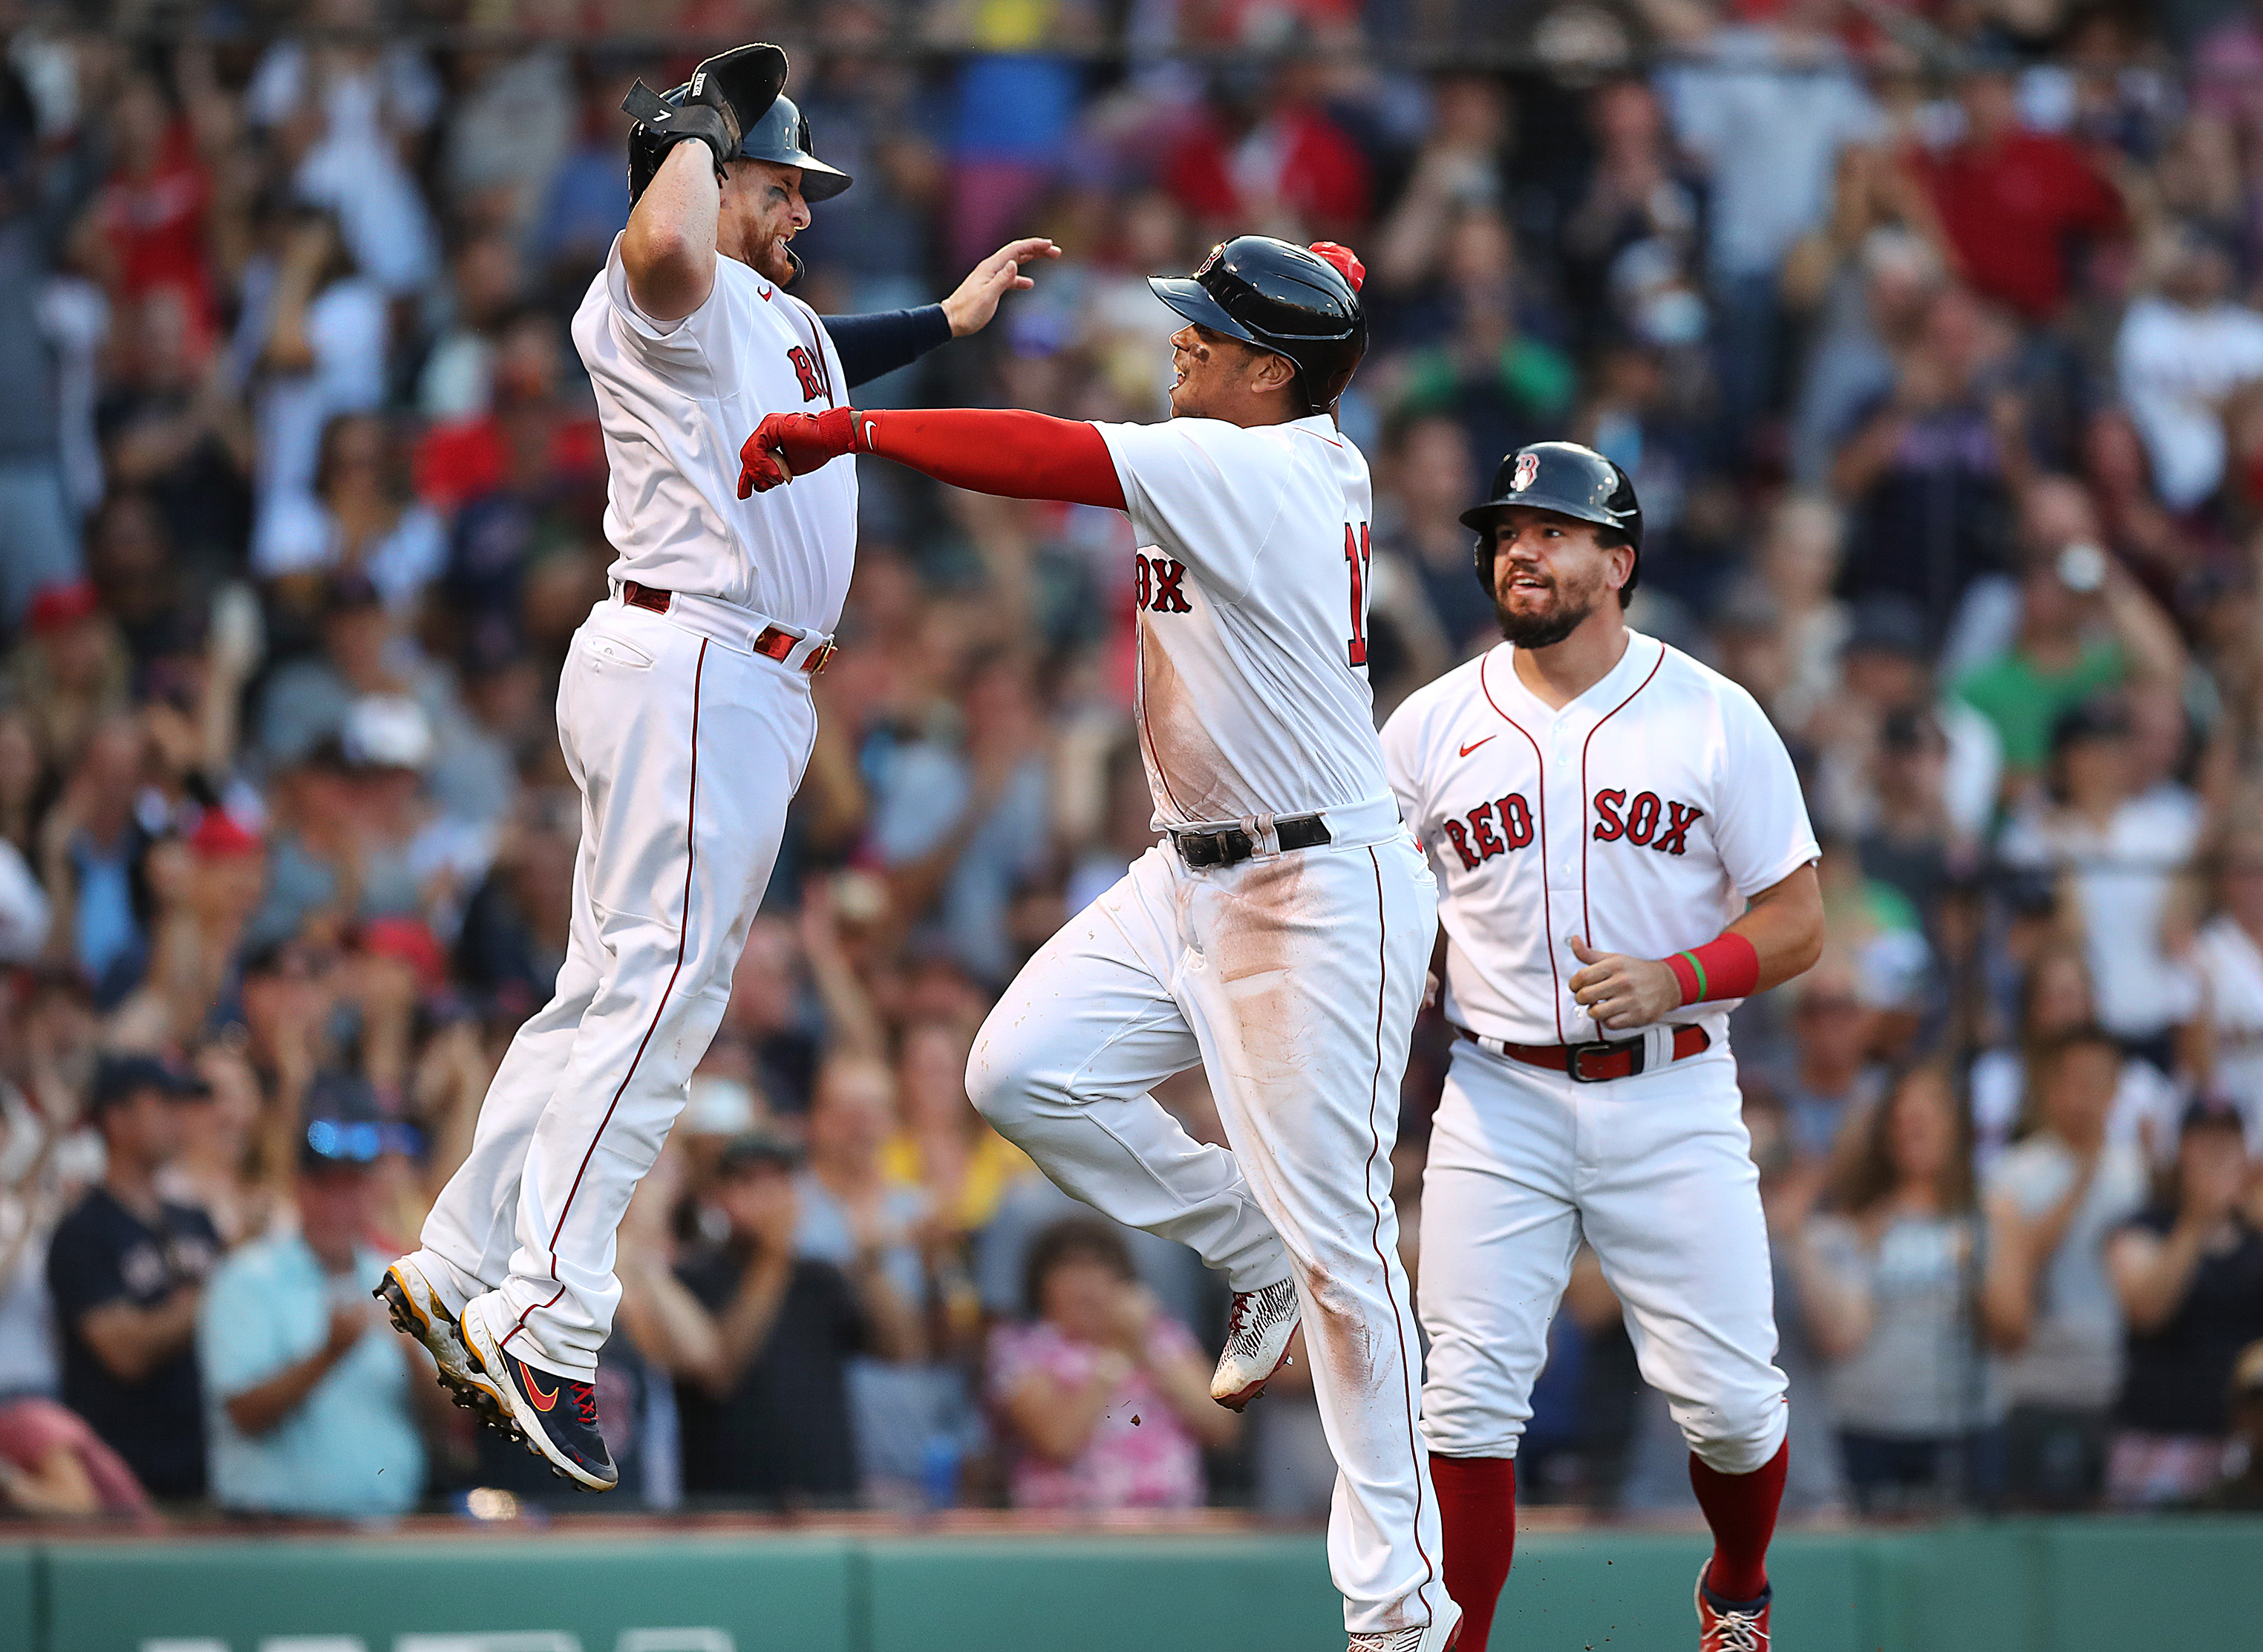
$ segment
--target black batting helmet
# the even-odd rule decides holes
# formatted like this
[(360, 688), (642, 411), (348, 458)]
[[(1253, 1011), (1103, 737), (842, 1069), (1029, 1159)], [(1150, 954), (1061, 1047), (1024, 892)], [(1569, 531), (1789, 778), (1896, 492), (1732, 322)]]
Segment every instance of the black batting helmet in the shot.
[(1636, 562), (1620, 592), (1623, 604), (1637, 586), (1643, 533), (1641, 511), (1631, 479), (1616, 461), (1589, 447), (1565, 441), (1546, 441), (1526, 446), (1506, 456), (1496, 473), (1490, 498), (1461, 514), (1460, 520), (1479, 535), (1474, 552), (1476, 574), (1489, 596), (1494, 593), (1495, 525), (1501, 511), (1511, 505), (1545, 510), (1608, 528), (1624, 537), (1636, 552)]
[[(1298, 383), (1312, 411), (1332, 411), (1366, 351), (1367, 327), (1354, 277), (1319, 253), (1268, 235), (1241, 235), (1216, 247), (1189, 278), (1150, 278), (1150, 286), (1172, 309), (1199, 326), (1283, 356), (1297, 366)], [(1361, 266), (1346, 252), (1341, 254), (1354, 272)]]

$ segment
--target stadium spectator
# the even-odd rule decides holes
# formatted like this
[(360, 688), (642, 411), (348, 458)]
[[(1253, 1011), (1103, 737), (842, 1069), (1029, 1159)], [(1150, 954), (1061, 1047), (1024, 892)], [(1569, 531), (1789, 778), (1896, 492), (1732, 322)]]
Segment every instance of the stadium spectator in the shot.
[(2263, 836), (2251, 825), (2234, 829), (2223, 844), (2216, 871), (2216, 910), (2196, 935), (2191, 961), (2201, 985), (2202, 1008), (2188, 1031), (2188, 1059), (2199, 1083), (2235, 1106), (2245, 1123), (2250, 1152), (2263, 1154)]
[(2173, 783), (2138, 792), (2138, 757), (2127, 700), (2099, 697), (2062, 712), (2052, 726), (2046, 802), (2032, 802), (2007, 824), (1997, 849), (2008, 866), (2062, 880), (2063, 922), (2082, 942), (2098, 993), (2097, 1019), (2136, 1054), (2143, 1054), (2165, 1073), (2174, 1069), (2174, 1032), (2197, 1008), (2197, 986), (2183, 960), (2192, 921), (2192, 898), (2183, 870), (2198, 846), (2204, 819), (2198, 798)]
[[(1968, 1105), (1973, 1126), (1975, 1166), (1985, 1179), (2028, 1120), (2031, 1075), (2037, 1070), (2039, 1054), (2064, 1033), (2097, 1023), (2095, 996), (2084, 949), (2058, 941), (2046, 945), (2032, 957), (2020, 980), (2011, 1039), (1976, 1057), (1967, 1076)], [(2144, 1163), (2157, 1163), (2172, 1155), (2181, 1097), (2177, 1084), (2151, 1061), (2138, 1056), (2123, 1056), (2105, 1126), (2108, 1140), (2136, 1150)]]
[(400, 1513), (415, 1506), (423, 1489), (426, 1458), (411, 1395), (429, 1390), (420, 1351), (390, 1332), (370, 1297), (389, 1257), (372, 1247), (376, 1162), (385, 1149), (385, 1119), (365, 1080), (333, 1073), (317, 1079), (307, 1095), (295, 1168), (296, 1228), (248, 1244), (226, 1258), (212, 1274), (197, 1314), (197, 1356), (205, 1379), (213, 1500), (229, 1512), (357, 1517)]
[(2196, 1501), (2196, 1507), (2228, 1512), (2263, 1512), (2263, 1341), (2243, 1348), (2235, 1365), (2227, 1400), (2235, 1438), (2244, 1452), (2244, 1463), (2221, 1478)]
[(152, 1529), (162, 1526), (147, 1495), (124, 1461), (83, 1420), (54, 1402), (25, 1396), (0, 1404), (0, 1509), (39, 1519), (112, 1517)]
[(1873, 1057), (1879, 1016), (1863, 999), (1855, 973), (1843, 958), (1826, 958), (1790, 987), (1791, 1060), (1772, 1087), (1781, 1100), (1784, 1131), (1795, 1152), (1816, 1161), (1827, 1156), (1844, 1129), (1868, 1112), (1888, 1090), (1888, 1073)]
[(1928, 1065), (1906, 1071), (1886, 1098), (1850, 1125), (1854, 1151), (1841, 1161), (1831, 1207), (1788, 1239), (1808, 1330), (1827, 1364), (1827, 1401), (1856, 1504), (1867, 1514), (1948, 1506), (1992, 1489), (1997, 1426), (2005, 1409), (1994, 1371), (1977, 1337), (1976, 1306), (1981, 1248), (1964, 1116), (1943, 1069)]
[(194, 1343), (198, 1309), (220, 1249), (219, 1235), (205, 1212), (163, 1200), (156, 1191), (156, 1174), (177, 1154), (182, 1131), (177, 1110), (204, 1098), (203, 1083), (149, 1057), (105, 1059), (93, 1077), (86, 1108), (103, 1141), (107, 1162), (103, 1179), (59, 1223), (49, 1243), (47, 1272), (62, 1347), (61, 1399), (126, 1464), (154, 1498), (178, 1501), (201, 1496), (206, 1482), (202, 1375)]
[(1962, 137), (1944, 151), (1913, 157), (1961, 273), (1980, 294), (2009, 307), (2031, 322), (2055, 316), (2070, 292), (2069, 244), (2080, 237), (2100, 238), (2121, 231), (2125, 214), (2118, 192), (2069, 138), (2028, 128), (2021, 120), (2015, 65), (2006, 53), (1996, 51), (1974, 62), (1958, 80), (1957, 100), (1965, 123)]
[[(739, 1138), (724, 1151), (709, 1197), (723, 1218), (724, 1237), (677, 1265), (677, 1275), (714, 1322), (714, 1352), (680, 1398), (684, 1492), (690, 1496), (730, 1496), (768, 1503), (846, 1504), (857, 1494), (859, 1473), (849, 1383), (850, 1361), (864, 1352), (903, 1359), (911, 1351), (910, 1320), (871, 1257), (858, 1257), (857, 1279), (832, 1264), (796, 1254), (799, 1196), (794, 1174), (799, 1152), (776, 1134), (758, 1131)], [(892, 1310), (872, 1315), (864, 1304), (875, 1301)]]
[(2064, 477), (2046, 477), (2027, 489), (2021, 504), (2019, 536), (2027, 559), (2020, 586), (2016, 634), (2001, 651), (1955, 683), (1956, 693), (1993, 721), (2001, 740), (2007, 788), (2023, 786), (2041, 772), (2049, 757), (2050, 732), (2059, 715), (2095, 693), (2126, 685), (2177, 686), (2186, 668), (2182, 648), (2167, 618), (2115, 562), (2100, 553), (2100, 532), (2094, 507), (2080, 485)]
[(1834, 169), (1842, 147), (1882, 136), (1882, 116), (1831, 31), (1834, 8), (1824, 0), (1797, 0), (1746, 21), (1715, 25), (1710, 8), (1650, 0), (1641, 9), (1666, 38), (1693, 54), (1692, 61), (1660, 76), (1677, 138), (1706, 168), (1712, 197), (1706, 257), (1719, 325), (1715, 337), (1728, 430), (1734, 441), (1776, 401), (1782, 363), (1778, 265), (1802, 235), (1823, 220), (1831, 202)]
[(2116, 1428), (2108, 1467), (2108, 1496), (2123, 1507), (2188, 1502), (2212, 1486), (2223, 1462), (2230, 1424), (2225, 1399), (2238, 1352), (2263, 1335), (2263, 1186), (2246, 1152), (2243, 1123), (2236, 1110), (2198, 1100), (2182, 1119), (2171, 1198), (2150, 1205), (2107, 1242), (2106, 1264), (2129, 1326), (2127, 1371), (2115, 1413)]
[(1240, 1419), (1211, 1402), (1203, 1353), (1184, 1328), (1159, 1311), (1153, 1297), (1137, 1281), (1129, 1254), (1112, 1228), (1093, 1217), (1073, 1217), (1056, 1223), (1038, 1237), (1027, 1263), (1026, 1302), (1029, 1323), (1001, 1326), (993, 1336), (987, 1392), (1015, 1447), (1010, 1496), (1016, 1508), (1088, 1511), (1194, 1507), (1204, 1496), (1201, 1448), (1223, 1446), (1236, 1437)]
[(2104, 1241), (2143, 1204), (2146, 1184), (2144, 1164), (2135, 1148), (2108, 1141), (2105, 1129), (2118, 1076), (2120, 1053), (2112, 1037), (2093, 1025), (2064, 1032), (2039, 1053), (2030, 1076), (2035, 1128), (1998, 1162), (1986, 1191), (1982, 1324), (2005, 1359), (2006, 1494), (2020, 1506), (2064, 1510), (2088, 1507), (2103, 1488), (2110, 1408), (2118, 1394), (2124, 1367), (2123, 1314), (2104, 1265)]

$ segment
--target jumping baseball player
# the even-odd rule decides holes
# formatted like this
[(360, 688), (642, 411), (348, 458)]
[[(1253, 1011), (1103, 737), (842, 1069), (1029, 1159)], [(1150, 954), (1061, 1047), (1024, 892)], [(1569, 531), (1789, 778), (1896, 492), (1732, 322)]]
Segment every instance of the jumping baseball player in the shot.
[[(1358, 261), (1346, 250), (1243, 235), (1216, 250), (1193, 277), (1151, 283), (1187, 323), (1173, 336), (1172, 419), (1160, 425), (1078, 424), (1019, 411), (832, 412), (770, 417), (747, 442), (742, 486), (761, 492), (850, 453), (877, 453), (962, 488), (1124, 510), (1137, 530), (1138, 729), (1160, 828), (1168, 837), (1038, 953), (987, 1019), (969, 1065), (969, 1091), (986, 1117), (1069, 1192), (1116, 1219), (1190, 1244), (1236, 1293), (1212, 1396), (1239, 1410), (1278, 1368), (1301, 1311), (1326, 1428), (1340, 1468), (1329, 1552), (1356, 1652), (1443, 1652), (1461, 1615), (1441, 1584), (1435, 1503), (1414, 1433), (1420, 1359), (1389, 1194), (1398, 1090), (1435, 926), (1434, 885), (1391, 800), (1373, 728), (1364, 639), (1371, 493), (1367, 464), (1332, 416), (1366, 345)], [(1154, 1083), (1199, 1061), (1206, 1069), (1233, 1150), (1196, 1144), (1152, 1097)]]
[(809, 678), (824, 666), (851, 571), (857, 481), (847, 465), (788, 493), (745, 503), (734, 495), (738, 434), (771, 409), (840, 405), (848, 389), (987, 321), (1025, 258), (1052, 254), (1049, 242), (1017, 242), (985, 262), (944, 305), (875, 316), (822, 320), (783, 289), (799, 270), (790, 238), (851, 180), (811, 154), (807, 124), (782, 93), (789, 66), (778, 47), (756, 43), (711, 59), (664, 98), (639, 83), (629, 98), (632, 214), (574, 319), (572, 333), (595, 386), (608, 460), (611, 591), (575, 634), (560, 680), (557, 712), (561, 747), (583, 801), (568, 953), (553, 1000), (519, 1030), (484, 1101), (472, 1151), (435, 1204), (416, 1251), (394, 1262), (380, 1291), (398, 1327), (425, 1343), (457, 1396), (585, 1488), (609, 1489), (618, 1474), (598, 1430), (592, 1380), (619, 1295), (612, 1269), (617, 1224), (686, 1099), (688, 1078), (713, 1035), (816, 731)]
[(1385, 762), (1405, 819), (1423, 844), (1441, 886), (1444, 1012), (1459, 1034), (1435, 1127), (1424, 1190), (1420, 1304), (1431, 1344), (1422, 1421), (1443, 1518), (1447, 1584), (1467, 1613), (1463, 1652), (1482, 1652), (1513, 1553), (1515, 1455), (1552, 1316), (1583, 1235), (1624, 1306), (1644, 1377), (1664, 1394), (1692, 1450), (1690, 1476), (1717, 1542), (1696, 1592), (1703, 1652), (1766, 1652), (1770, 1610), (1765, 1556), (1783, 1484), (1786, 1417), (1762, 1212), (1725, 1033), (1735, 1001), (1810, 967), (1824, 933), (1814, 841), (1789, 757), (1754, 700), (1739, 686), (1625, 624), (1621, 610), (1638, 576), (1642, 515), (1626, 473), (1589, 448), (1545, 441), (1507, 456), (1489, 498), (1461, 518), (1478, 533), (1477, 572), (1497, 607), (1505, 642), (1409, 697), (1384, 728)]

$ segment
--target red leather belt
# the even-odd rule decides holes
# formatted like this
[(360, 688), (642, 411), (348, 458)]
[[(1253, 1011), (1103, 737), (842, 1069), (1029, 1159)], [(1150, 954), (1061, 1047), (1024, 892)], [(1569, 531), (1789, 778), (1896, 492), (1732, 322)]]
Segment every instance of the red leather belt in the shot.
[[(776, 625), (768, 625), (752, 641), (753, 651), (784, 664), (803, 638)], [(625, 604), (662, 614), (669, 613), (673, 603), (672, 592), (624, 580), (620, 596)], [(835, 643), (828, 642), (811, 650), (798, 669), (813, 676), (821, 672), (837, 650)]]
[[(1457, 1036), (1522, 1063), (1565, 1074), (1577, 1083), (1601, 1083), (1637, 1076), (1645, 1070), (1645, 1040), (1641, 1037), (1623, 1040), (1605, 1040), (1568, 1045), (1530, 1046), (1480, 1037), (1468, 1029), (1455, 1025)], [(1683, 1024), (1674, 1029), (1671, 1060), (1677, 1061), (1700, 1054), (1710, 1047), (1710, 1034), (1701, 1026)]]

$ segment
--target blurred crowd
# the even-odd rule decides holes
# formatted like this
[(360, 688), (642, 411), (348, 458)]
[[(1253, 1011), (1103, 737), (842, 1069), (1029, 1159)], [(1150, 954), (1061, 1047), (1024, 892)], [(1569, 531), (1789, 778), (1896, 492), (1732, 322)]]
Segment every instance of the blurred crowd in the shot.
[[(683, 78), (704, 42), (784, 40), (819, 154), (857, 179), (796, 242), (823, 313), (927, 302), (1009, 234), (1049, 234), (1066, 250), (987, 331), (860, 394), (867, 404), (988, 403), (1115, 420), (1162, 416), (1170, 320), (1143, 284), (1244, 229), (1348, 241), (1365, 257), (1374, 345), (1342, 408), (1377, 477), (1370, 660), (1377, 712), (1498, 636), (1457, 518), (1519, 442), (1570, 435), (1634, 474), (1648, 524), (1635, 621), (1753, 692), (1794, 749), (1822, 842), (1831, 937), (1822, 964), (1736, 1017), (1793, 1396), (1792, 1506), (1803, 1511), (2263, 1504), (2263, 7), (2235, 0), (1061, 0), (599, 1), (336, 0), (120, 10), (7, 2), (0, 156), (0, 1507), (21, 1515), (372, 1517), (578, 1505), (528, 1457), (455, 1414), (367, 1295), (467, 1146), (487, 1079), (562, 960), (579, 813), (546, 708), (572, 628), (605, 590), (602, 447), (565, 322), (626, 216), (623, 91)], [(1021, 960), (1154, 840), (1131, 724), (1132, 543), (1116, 513), (964, 496), (867, 461), (856, 577), (787, 844), (681, 1121), (618, 1236), (623, 1302), (599, 1385), (622, 1507), (1325, 1511), (1333, 1472), (1299, 1362), (1245, 1421), (1205, 1397), (1224, 1295), (1183, 1250), (1089, 1217), (972, 1113), (962, 1082), (972, 1030)], [(1681, 1454), (1591, 1258), (1576, 1272), (1524, 1448), (1528, 1497), (1643, 1514), (1687, 1503)], [(1424, 1144), (1450, 1038), (1432, 1016), (1419, 1032), (1395, 1166), (1415, 1275)], [(1198, 1071), (1163, 1096), (1198, 1137), (1219, 1136)]]

